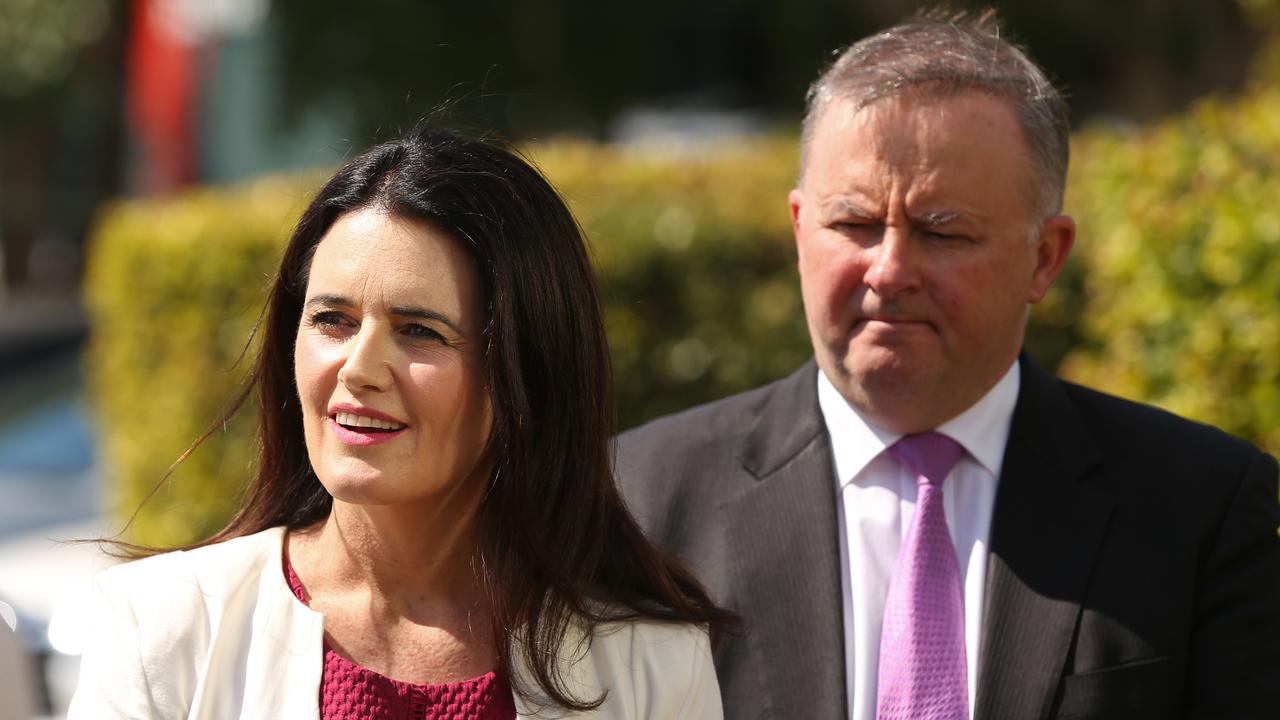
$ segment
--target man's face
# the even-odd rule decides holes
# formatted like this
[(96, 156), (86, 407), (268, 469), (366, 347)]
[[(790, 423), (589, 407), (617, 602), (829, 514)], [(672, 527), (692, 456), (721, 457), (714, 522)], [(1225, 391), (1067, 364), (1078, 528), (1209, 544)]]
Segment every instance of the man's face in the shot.
[(931, 98), (910, 96), (882, 99), (859, 111), (850, 101), (833, 101), (818, 120), (810, 143), (806, 172), (790, 200), (807, 322), (819, 365), (843, 396), (878, 425), (903, 433), (926, 431), (957, 415), (980, 398), (1013, 363), (1021, 347), (1028, 305), (1041, 299), (1062, 266), (1074, 238), (1074, 222), (1062, 216), (1041, 220), (1035, 212), (1031, 161), (1017, 118), (1007, 102), (977, 91)]

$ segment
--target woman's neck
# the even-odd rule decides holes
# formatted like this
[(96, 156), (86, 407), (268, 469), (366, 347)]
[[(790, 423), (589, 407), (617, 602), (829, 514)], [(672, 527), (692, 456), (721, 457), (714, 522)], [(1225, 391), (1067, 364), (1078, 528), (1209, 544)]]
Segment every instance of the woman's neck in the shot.
[(304, 555), (293, 562), (310, 593), (367, 593), (374, 604), (403, 617), (418, 617), (465, 607), (474, 608), (483, 600), (472, 565), (477, 547), (477, 499), (460, 508), (457, 502), (434, 503), (426, 506), (368, 506), (348, 504), (335, 499), (329, 516), (316, 527), (296, 533), (291, 541), (291, 553)]
[(335, 500), (329, 516), (315, 527), (290, 533), (287, 553), (308, 595), (309, 606), (324, 615), (327, 646), (355, 663), (392, 678), (414, 683), (449, 682), (478, 676), (496, 667), (500, 638), (494, 638), (488, 602), (471, 568), (477, 545), (477, 500), (466, 509), (455, 503), (431, 503), (428, 507), (352, 505)]

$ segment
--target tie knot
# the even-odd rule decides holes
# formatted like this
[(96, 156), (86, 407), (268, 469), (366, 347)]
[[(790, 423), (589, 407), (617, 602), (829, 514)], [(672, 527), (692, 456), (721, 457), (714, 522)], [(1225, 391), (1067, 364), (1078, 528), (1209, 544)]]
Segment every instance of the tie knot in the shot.
[(889, 448), (889, 452), (901, 463), (917, 475), (924, 478), (931, 484), (940, 486), (946, 477), (965, 452), (963, 447), (954, 440), (935, 431), (904, 436)]

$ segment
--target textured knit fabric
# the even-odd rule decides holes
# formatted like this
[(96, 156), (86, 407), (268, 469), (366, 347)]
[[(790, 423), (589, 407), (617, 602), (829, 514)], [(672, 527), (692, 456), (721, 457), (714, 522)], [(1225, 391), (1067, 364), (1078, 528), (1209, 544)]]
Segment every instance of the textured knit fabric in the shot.
[(933, 432), (904, 437), (888, 449), (891, 454), (917, 476), (919, 491), (916, 508), (898, 556), (887, 597), (881, 641), (878, 687), (878, 717), (882, 720), (968, 720), (967, 676), (965, 652), (963, 598), (957, 559), (947, 524), (942, 498), (942, 483), (964, 452), (959, 444), (942, 434)]
[[(320, 720), (512, 720), (516, 714), (510, 683), (492, 671), (476, 678), (456, 682), (435, 684), (415, 684), (391, 679), (357, 664), (333, 651), (326, 643), (321, 687)], [(285, 556), (284, 569), (290, 588), (301, 602), (307, 603), (305, 589)]]

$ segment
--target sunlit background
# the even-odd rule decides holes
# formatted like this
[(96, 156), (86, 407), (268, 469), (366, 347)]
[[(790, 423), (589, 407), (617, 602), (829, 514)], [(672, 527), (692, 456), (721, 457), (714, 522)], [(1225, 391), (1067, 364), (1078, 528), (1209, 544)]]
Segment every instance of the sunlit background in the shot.
[[(435, 123), (518, 141), (563, 191), (590, 236), (605, 298), (623, 426), (783, 376), (808, 356), (785, 210), (805, 89), (836, 48), (908, 15), (919, 3), (902, 0), (695, 0), (607, 3), (596, 0), (401, 0), (0, 0), (0, 583), (0, 619), (15, 627), (24, 653), (16, 662), (30, 707), (8, 702), (0, 717), (60, 717), (75, 683), (81, 602), (92, 570), (107, 563), (92, 547), (52, 541), (117, 534), (168, 467), (228, 402), (245, 369), (236, 363), (260, 306), (263, 287), (294, 218), (327, 170), (428, 115)], [(1081, 222), (1080, 246), (1060, 286), (1033, 318), (1027, 348), (1040, 361), (1078, 379), (1213, 422), (1276, 452), (1280, 447), (1280, 111), (1277, 0), (1166, 0), (1125, 3), (1044, 0), (996, 3), (1008, 28), (1068, 91), (1076, 132), (1068, 209)], [(160, 545), (194, 540), (220, 526), (250, 472), (251, 416), (216, 434), (139, 514), (127, 537)]]

